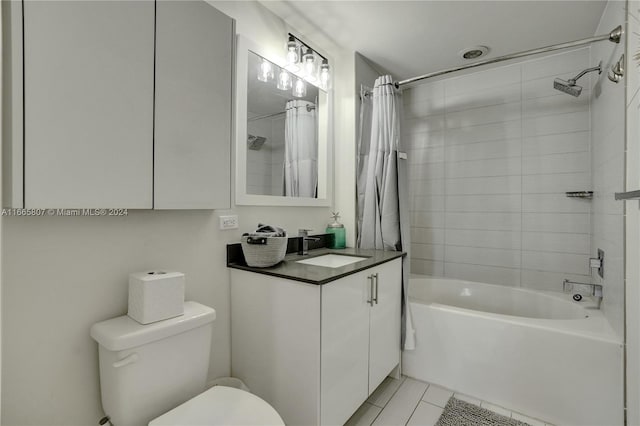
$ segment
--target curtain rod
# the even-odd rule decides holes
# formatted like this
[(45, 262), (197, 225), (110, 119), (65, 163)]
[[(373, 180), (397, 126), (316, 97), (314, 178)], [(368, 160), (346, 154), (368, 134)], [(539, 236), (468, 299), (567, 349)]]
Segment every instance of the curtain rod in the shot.
[(461, 66), (430, 73), (393, 83), (397, 89), (403, 86), (411, 84), (426, 79), (476, 67), (500, 62), (522, 57), (558, 50), (586, 45), (599, 41), (608, 40), (614, 43), (620, 43), (621, 38), (623, 33), (622, 26), (619, 25), (610, 32), (610, 33), (583, 39), (524, 51), (514, 53)]
[(275, 113), (263, 115), (258, 116), (249, 118), (248, 119), (247, 121), (254, 121), (266, 118), (274, 117), (279, 115), (286, 114), (287, 110), (291, 109), (306, 108), (307, 112), (309, 112), (316, 109), (317, 108), (313, 105), (308, 105), (304, 106), (295, 106), (288, 108), (283, 111), (282, 111)]

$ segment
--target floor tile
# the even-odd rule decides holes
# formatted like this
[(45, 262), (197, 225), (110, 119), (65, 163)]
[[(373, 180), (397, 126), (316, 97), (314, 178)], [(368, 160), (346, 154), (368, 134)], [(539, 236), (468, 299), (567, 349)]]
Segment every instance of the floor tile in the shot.
[(427, 390), (422, 399), (422, 400), (437, 406), (444, 408), (446, 404), (449, 399), (453, 394), (453, 392), (439, 386), (435, 385), (429, 385)]
[(532, 418), (526, 416), (515, 412), (512, 412), (512, 418), (529, 424), (532, 426), (545, 426), (545, 422)]
[(373, 424), (377, 426), (380, 425), (389, 425), (394, 426), (406, 424), (413, 413), (417, 405), (420, 401), (428, 386), (426, 383), (409, 378), (406, 378), (399, 388), (377, 418)]
[(350, 419), (345, 423), (345, 426), (370, 426), (381, 411), (381, 408), (366, 402), (360, 406)]
[(398, 389), (405, 379), (403, 375), (401, 379), (396, 379), (391, 377), (387, 377), (370, 396), (366, 401), (370, 403), (379, 407), (384, 408), (394, 394)]
[(443, 408), (436, 406), (426, 402), (420, 401), (413, 414), (409, 420), (406, 426), (433, 426), (437, 422), (443, 411)]
[(460, 400), (476, 405), (480, 406), (481, 402), (482, 401), (478, 399), (470, 396), (458, 393), (456, 393), (453, 395), (456, 399)]
[(482, 401), (481, 406), (481, 407), (496, 413), (507, 417), (511, 417), (511, 411), (505, 408), (489, 403), (485, 401)]

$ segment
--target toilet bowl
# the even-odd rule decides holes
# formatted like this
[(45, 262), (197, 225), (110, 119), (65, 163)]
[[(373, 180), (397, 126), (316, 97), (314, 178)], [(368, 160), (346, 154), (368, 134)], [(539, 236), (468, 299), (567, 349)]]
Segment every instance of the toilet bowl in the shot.
[(215, 319), (215, 309), (194, 302), (184, 302), (184, 315), (166, 320), (144, 325), (137, 322), (126, 315), (94, 324), (91, 329), (91, 335), (99, 344), (100, 381), (102, 406), (113, 426), (172, 425), (176, 426), (199, 425), (285, 425), (279, 415), (267, 402), (246, 391), (223, 386), (215, 386), (205, 391), (211, 346), (212, 324)]
[(246, 391), (222, 386), (215, 386), (172, 410), (151, 421), (148, 426), (197, 426), (206, 425), (215, 426), (219, 425), (230, 426), (247, 426), (254, 425), (269, 426), (284, 425), (283, 420), (270, 405), (258, 397)]

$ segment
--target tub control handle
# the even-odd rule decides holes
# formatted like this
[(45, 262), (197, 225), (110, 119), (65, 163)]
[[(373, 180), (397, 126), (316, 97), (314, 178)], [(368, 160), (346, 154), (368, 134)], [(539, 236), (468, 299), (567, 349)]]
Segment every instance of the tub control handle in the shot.
[[(372, 297), (372, 301), (376, 303), (374, 304), (378, 304), (378, 280), (379, 278), (378, 273), (376, 273), (372, 275), (372, 282), (374, 277), (375, 281), (375, 295), (376, 296)], [(373, 302), (372, 305), (373, 307)]]
[(136, 362), (139, 360), (139, 356), (137, 353), (133, 353), (120, 360), (115, 362), (112, 364), (114, 368), (119, 368)]
[(369, 297), (370, 297), (367, 301), (367, 303), (373, 306), (374, 302), (373, 293), (374, 295), (374, 275), (371, 275), (366, 278), (369, 280)]

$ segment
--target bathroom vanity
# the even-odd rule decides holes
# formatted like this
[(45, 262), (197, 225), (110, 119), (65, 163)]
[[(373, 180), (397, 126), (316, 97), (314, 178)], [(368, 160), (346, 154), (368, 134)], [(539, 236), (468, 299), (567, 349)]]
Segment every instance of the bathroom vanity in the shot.
[[(261, 269), (231, 263), (231, 294), (232, 374), (246, 382), (251, 391), (267, 401), (280, 413), (286, 424), (325, 425), (344, 424), (357, 409), (400, 362), (400, 332), (402, 273), (400, 252), (349, 249), (339, 250), (318, 249), (310, 251), (309, 257), (290, 253), (278, 266)], [(361, 259), (346, 265), (331, 267), (352, 261), (353, 255)]]

